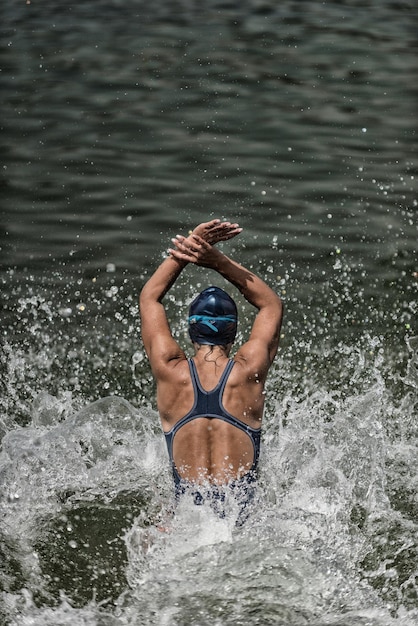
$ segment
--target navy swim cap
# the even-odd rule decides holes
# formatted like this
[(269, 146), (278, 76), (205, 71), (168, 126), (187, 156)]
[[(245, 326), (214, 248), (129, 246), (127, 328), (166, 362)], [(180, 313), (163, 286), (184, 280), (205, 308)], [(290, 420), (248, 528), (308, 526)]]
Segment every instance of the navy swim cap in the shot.
[(237, 308), (232, 298), (224, 291), (217, 287), (209, 287), (200, 293), (193, 301), (190, 306), (189, 315), (189, 334), (192, 342), (200, 344), (213, 345), (226, 345), (233, 342), (235, 338), (237, 330)]

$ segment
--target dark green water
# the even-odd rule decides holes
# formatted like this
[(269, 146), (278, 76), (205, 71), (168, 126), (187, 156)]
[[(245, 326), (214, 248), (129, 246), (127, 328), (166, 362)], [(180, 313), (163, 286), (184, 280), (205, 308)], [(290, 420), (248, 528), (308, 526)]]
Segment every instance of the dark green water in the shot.
[[(0, 196), (1, 371), (0, 422), (0, 541), (1, 623), (16, 625), (230, 625), (234, 624), (415, 626), (418, 618), (417, 551), (418, 262), (417, 125), (417, 7), (409, 1), (281, 2), (139, 2), (57, 3), (35, 1), (5, 3), (0, 7), (1, 153)], [(161, 536), (152, 525), (171, 503), (171, 485), (154, 402), (154, 387), (140, 341), (137, 296), (147, 276), (160, 261), (173, 235), (214, 216), (239, 221), (245, 232), (223, 249), (264, 277), (285, 299), (286, 311), (281, 348), (270, 376), (260, 480), (261, 506), (248, 525), (239, 532), (199, 511), (180, 511), (171, 534)], [(192, 296), (215, 277), (188, 267), (166, 301), (175, 334), (184, 342), (184, 309)], [(252, 312), (242, 304), (240, 339), (245, 338)]]

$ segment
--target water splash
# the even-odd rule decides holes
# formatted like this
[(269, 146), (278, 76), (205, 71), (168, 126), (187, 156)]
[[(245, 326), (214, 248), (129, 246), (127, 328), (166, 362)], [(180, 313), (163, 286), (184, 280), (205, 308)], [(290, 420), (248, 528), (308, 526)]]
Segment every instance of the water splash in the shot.
[[(250, 521), (240, 531), (203, 508), (179, 509), (167, 532), (159, 532), (172, 504), (168, 464), (156, 413), (145, 406), (139, 409), (120, 397), (108, 397), (80, 408), (68, 391), (57, 397), (44, 390), (32, 398), (27, 425), (6, 428), (0, 460), (3, 489), (2, 500), (3, 611), (11, 624), (26, 623), (135, 624), (142, 618), (149, 624), (215, 623), (220, 625), (257, 623), (334, 625), (353, 624), (380, 626), (413, 625), (417, 617), (416, 554), (417, 514), (416, 339), (407, 340), (401, 367), (394, 368), (381, 338), (364, 336), (354, 347), (339, 342), (337, 351), (324, 344), (321, 352), (301, 341), (286, 351), (286, 361), (280, 357), (270, 379), (260, 476), (260, 500)], [(131, 361), (136, 375), (141, 376), (142, 360), (137, 352)]]

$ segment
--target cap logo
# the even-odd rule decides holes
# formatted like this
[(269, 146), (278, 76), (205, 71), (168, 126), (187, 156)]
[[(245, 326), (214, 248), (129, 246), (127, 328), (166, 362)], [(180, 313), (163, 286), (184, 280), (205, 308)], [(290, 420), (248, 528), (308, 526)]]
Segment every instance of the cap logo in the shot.
[(218, 333), (219, 329), (213, 323), (217, 321), (225, 322), (229, 322), (236, 323), (236, 317), (231, 315), (227, 316), (215, 316), (217, 317), (202, 315), (193, 315), (188, 318), (189, 324), (201, 323), (207, 326), (214, 332)]

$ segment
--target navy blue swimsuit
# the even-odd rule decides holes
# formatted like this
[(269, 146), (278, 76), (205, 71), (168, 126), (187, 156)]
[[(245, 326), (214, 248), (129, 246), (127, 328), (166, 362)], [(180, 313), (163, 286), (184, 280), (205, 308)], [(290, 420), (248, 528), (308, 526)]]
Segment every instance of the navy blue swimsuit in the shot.
[[(169, 432), (164, 433), (166, 441), (174, 478), (176, 499), (187, 492), (192, 493), (195, 504), (203, 504), (205, 500), (209, 500), (213, 509), (217, 512), (220, 517), (225, 517), (224, 503), (227, 491), (231, 492), (240, 505), (240, 514), (236, 524), (241, 525), (247, 516), (246, 508), (249, 502), (253, 499), (255, 490), (256, 471), (260, 450), (261, 428), (255, 429), (249, 426), (226, 411), (222, 403), (222, 398), (227, 381), (234, 364), (233, 360), (229, 361), (216, 387), (210, 391), (204, 390), (201, 385), (194, 361), (190, 358), (188, 362), (194, 391), (194, 403), (192, 409), (181, 419), (177, 422)], [(254, 451), (253, 464), (245, 475), (225, 485), (212, 485), (208, 488), (203, 488), (198, 491), (195, 485), (181, 478), (177, 470), (173, 457), (173, 438), (181, 427), (195, 419), (203, 417), (209, 419), (219, 419), (228, 423), (248, 434), (252, 442)]]

